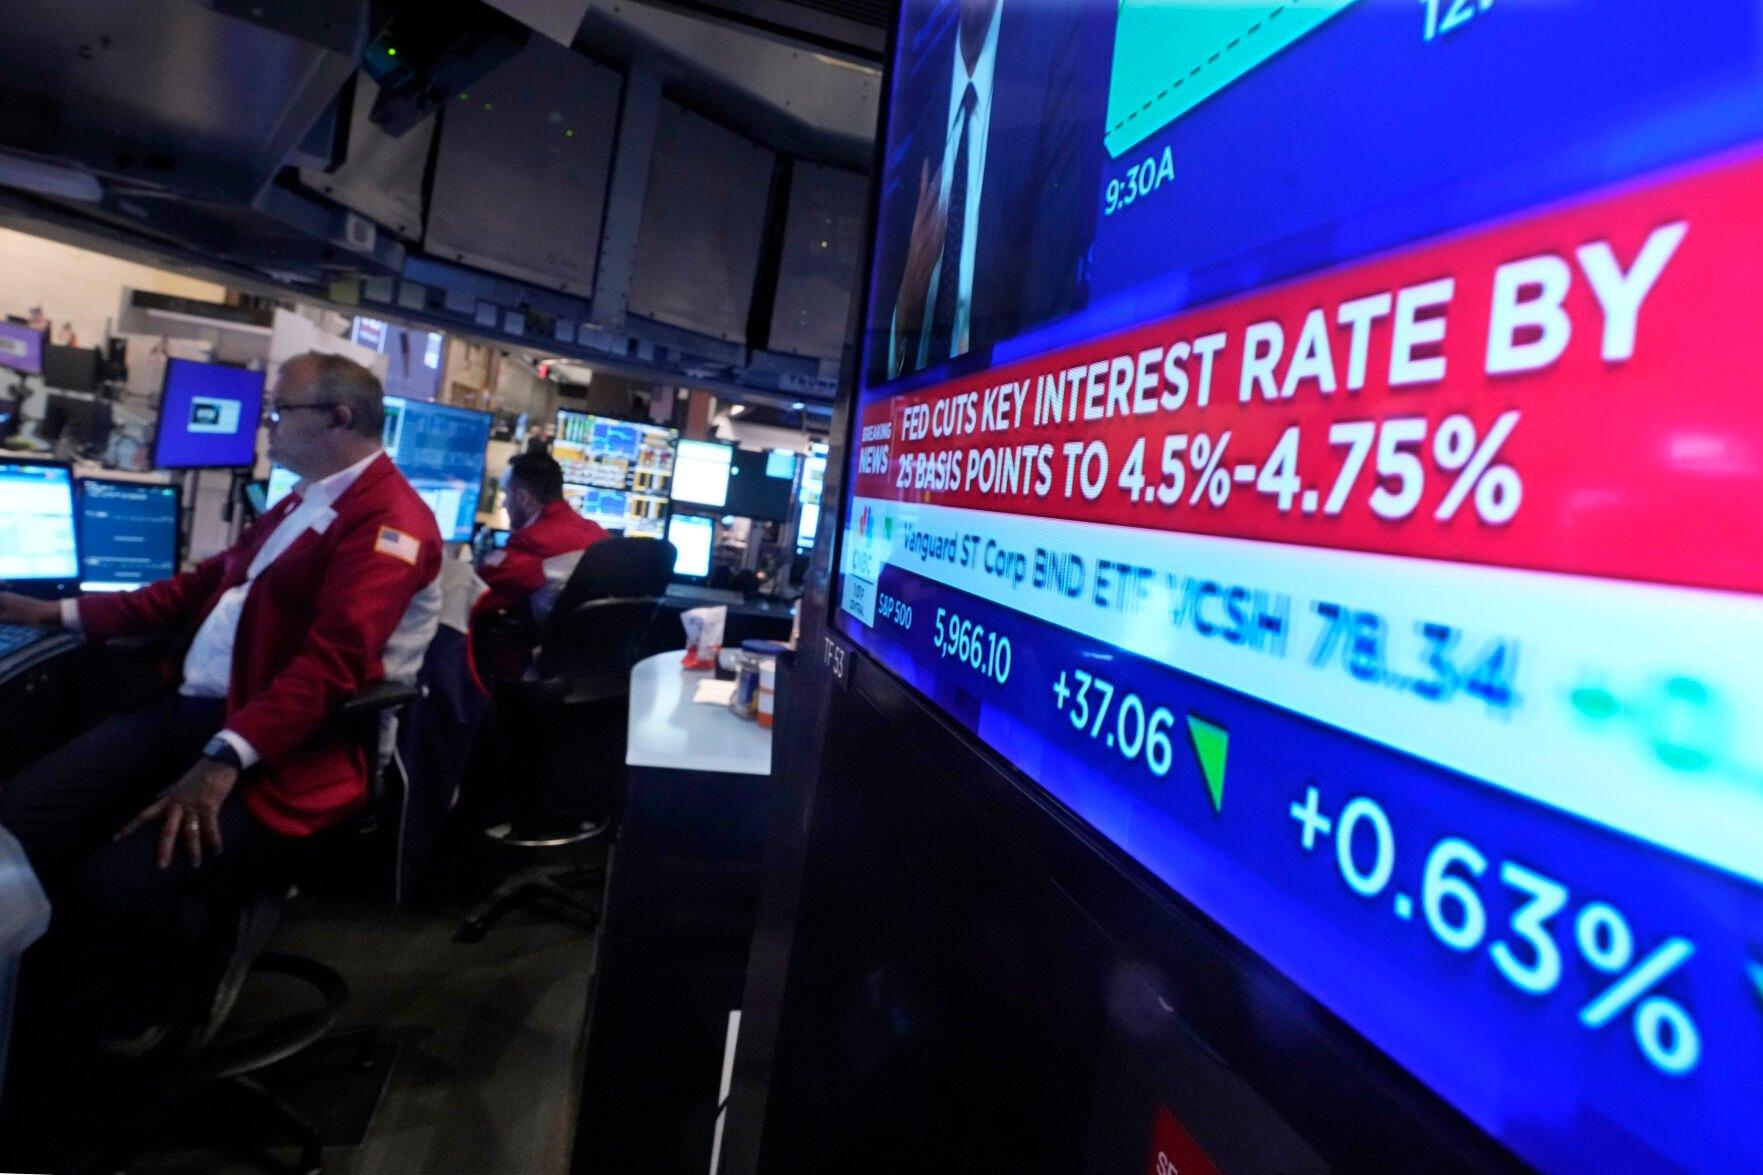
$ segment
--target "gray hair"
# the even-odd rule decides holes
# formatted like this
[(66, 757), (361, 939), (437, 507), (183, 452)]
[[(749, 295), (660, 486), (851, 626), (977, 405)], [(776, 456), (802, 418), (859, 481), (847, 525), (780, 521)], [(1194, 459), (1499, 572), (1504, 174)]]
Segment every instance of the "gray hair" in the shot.
[(317, 352), (307, 352), (288, 361), (289, 364), (299, 363), (309, 368), (312, 376), (312, 386), (321, 401), (350, 407), (352, 411), (351, 432), (378, 439), (383, 433), (385, 415), (381, 382), (369, 369), (345, 357)]

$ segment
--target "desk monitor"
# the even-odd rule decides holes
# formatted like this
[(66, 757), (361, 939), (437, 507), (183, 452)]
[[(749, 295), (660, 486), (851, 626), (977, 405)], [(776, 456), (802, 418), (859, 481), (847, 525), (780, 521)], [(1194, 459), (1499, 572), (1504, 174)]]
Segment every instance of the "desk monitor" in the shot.
[(297, 485), (300, 479), (297, 474), (279, 465), (272, 465), (266, 484), (264, 494), (264, 511), (271, 509)]
[(678, 552), (673, 571), (673, 578), (703, 583), (709, 578), (712, 566), (716, 521), (712, 516), (675, 513), (669, 519), (666, 535), (668, 541), (674, 544)]
[(73, 482), (69, 465), (57, 462), (0, 460), (0, 580), (10, 589), (40, 596), (65, 596), (73, 591), (81, 577)]
[(489, 413), (386, 395), (384, 444), (388, 454), (435, 514), (443, 541), (468, 542), (472, 535), (484, 478), (486, 451), (493, 416)]
[(51, 443), (63, 440), (82, 450), (100, 448), (107, 443), (114, 421), (113, 407), (110, 402), (94, 398), (50, 393), (45, 398), (44, 414), (37, 428), (38, 438)]
[(719, 509), (725, 506), (728, 495), (734, 447), (725, 443), (683, 439), (678, 442), (671, 498), (674, 502)]
[(658, 537), (663, 536), (674, 471), (677, 430), (661, 426), (560, 409), (551, 453), (563, 469), (567, 497), (582, 514), (611, 531), (633, 537)]
[(246, 467), (255, 462), (264, 388), (264, 373), (243, 368), (174, 358), (167, 360), (154, 449), (154, 466), (161, 469)]
[(733, 515), (768, 521), (787, 521), (792, 515), (795, 484), (795, 453), (781, 450), (736, 450), (733, 459), (726, 512)]
[[(482, 485), (491, 414), (387, 395), (383, 443), (388, 454), (434, 513), (443, 541), (462, 542), (471, 540)], [(278, 465), (271, 468), (264, 497), (266, 508), (272, 508), (301, 480), (294, 472)]]
[(45, 344), (43, 332), (17, 323), (0, 322), (0, 366), (24, 374), (41, 374), (43, 370), (43, 355)]
[[(1070, 822), (1046, 838), (1145, 886), (1177, 917), (1210, 926), (1248, 996), (1204, 1043), (1320, 1146), (1338, 1152), (1373, 1104), (1392, 1131), (1466, 1122), (1481, 1153), (1540, 1170), (1761, 1170), (1763, 1082), (1763, 426), (1752, 363), (1763, 260), (1763, 21), (1753, 0), (1665, 4), (1324, 3), (1288, 6), (1100, 0), (994, 7), (987, 148), (968, 191), (972, 288), (908, 290), (920, 177), (951, 160), (961, 107), (956, 27), (971, 6), (906, 0), (899, 8), (858, 383), (848, 408), (835, 623), (859, 649), (849, 678), (910, 686), (926, 721), (964, 732), (982, 761)], [(1189, 1120), (1202, 1148), (1231, 1144), (1225, 1123)], [(1314, 1011), (1261, 1018), (1276, 1001)], [(1394, 1094), (1356, 1097), (1384, 1074)], [(1294, 1096), (1319, 1077), (1331, 1098)]]
[(96, 392), (101, 385), (102, 355), (97, 349), (45, 344), (42, 350), (42, 378), (46, 387), (77, 392)]
[(179, 531), (179, 490), (173, 485), (85, 477), (78, 482), (81, 589), (85, 591), (126, 591), (172, 576), (176, 571)]
[(812, 548), (818, 528), (827, 459), (825, 446), (817, 446), (818, 451), (811, 450), (804, 461), (800, 490), (798, 496), (800, 504), (797, 520), (795, 543), (797, 551), (805, 551)]

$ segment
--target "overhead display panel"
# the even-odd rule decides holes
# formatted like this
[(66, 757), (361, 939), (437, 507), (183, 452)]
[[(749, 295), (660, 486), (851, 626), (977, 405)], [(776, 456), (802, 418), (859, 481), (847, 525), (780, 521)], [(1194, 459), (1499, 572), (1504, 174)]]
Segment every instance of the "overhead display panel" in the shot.
[(857, 287), (862, 251), (863, 212), (868, 190), (867, 178), (859, 174), (797, 162), (791, 170), (789, 208), (779, 262), (778, 282), (770, 339), (770, 350), (831, 360), (838, 360), (844, 351), (853, 290)]
[(344, 162), (330, 172), (307, 168), (300, 169), (301, 182), (408, 239), (418, 239), (422, 232), (423, 179), (435, 128), (435, 119), (429, 117), (402, 135), (389, 135), (372, 122), (370, 115), (380, 90), (364, 72), (356, 77)]
[(618, 73), (544, 39), (533, 39), (519, 54), (447, 103), (443, 113), (425, 241), (428, 253), (554, 289), (585, 296), (592, 291), (622, 80)]
[(724, 127), (666, 100), (660, 109), (628, 304), (634, 314), (728, 341), (745, 343), (754, 284), (757, 275), (775, 154)]
[(1048, 5), (908, 0), (901, 14), (839, 556), (838, 625), (882, 664), (1524, 1162), (1546, 1170), (1763, 1168), (1763, 1135), (1741, 1128), (1763, 1093), (1763, 569), (1763, 459), (1749, 354), (1763, 273), (1763, 11), (1751, 3), (1552, 5), (1314, 3), (1263, 8), (1156, 0)]

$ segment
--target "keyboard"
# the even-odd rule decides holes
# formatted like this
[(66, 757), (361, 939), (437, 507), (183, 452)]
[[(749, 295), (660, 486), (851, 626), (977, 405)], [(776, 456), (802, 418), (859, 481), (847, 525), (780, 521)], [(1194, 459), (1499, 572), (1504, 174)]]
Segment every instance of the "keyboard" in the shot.
[(665, 596), (677, 599), (734, 605), (746, 603), (746, 596), (739, 592), (696, 585), (672, 583), (665, 590)]
[(6, 656), (42, 639), (49, 633), (40, 627), (0, 623), (0, 657)]

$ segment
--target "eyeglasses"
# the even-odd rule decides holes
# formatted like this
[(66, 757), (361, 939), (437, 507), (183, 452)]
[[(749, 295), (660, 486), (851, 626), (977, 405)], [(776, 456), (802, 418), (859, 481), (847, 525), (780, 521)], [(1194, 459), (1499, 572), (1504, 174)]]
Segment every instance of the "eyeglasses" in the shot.
[(279, 425), (284, 414), (290, 412), (301, 410), (326, 410), (341, 406), (339, 402), (323, 402), (321, 403), (282, 405), (272, 409), (267, 414), (267, 419), (271, 425)]

